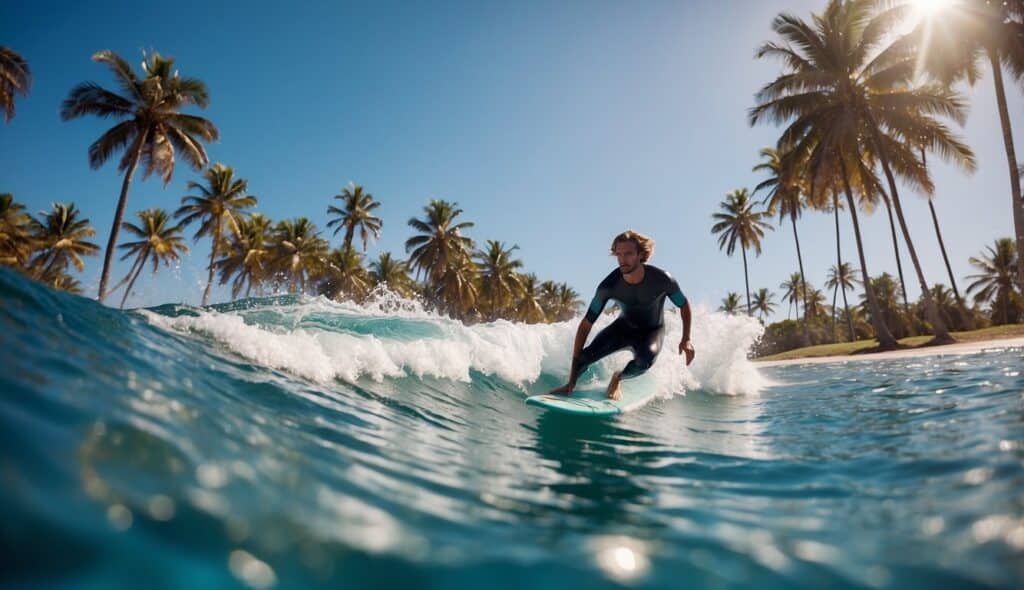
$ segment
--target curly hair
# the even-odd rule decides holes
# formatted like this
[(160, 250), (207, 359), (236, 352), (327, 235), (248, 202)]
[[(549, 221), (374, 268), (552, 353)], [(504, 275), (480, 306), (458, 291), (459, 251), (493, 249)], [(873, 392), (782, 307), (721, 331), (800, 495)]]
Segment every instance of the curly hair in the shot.
[(624, 242), (631, 242), (635, 244), (641, 261), (648, 262), (653, 255), (655, 247), (655, 243), (653, 239), (649, 237), (632, 230), (628, 230), (616, 236), (612, 242), (610, 250), (613, 256), (615, 253), (614, 248), (617, 243)]

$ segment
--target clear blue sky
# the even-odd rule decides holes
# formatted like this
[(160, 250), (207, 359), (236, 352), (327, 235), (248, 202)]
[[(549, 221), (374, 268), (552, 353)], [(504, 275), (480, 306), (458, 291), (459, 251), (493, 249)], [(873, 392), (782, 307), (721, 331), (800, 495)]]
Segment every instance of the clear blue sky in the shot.
[[(627, 227), (650, 234), (658, 241), (653, 263), (674, 272), (691, 300), (716, 307), (727, 291), (743, 292), (742, 261), (718, 251), (709, 218), (728, 191), (757, 184), (758, 148), (773, 144), (779, 131), (770, 125), (750, 128), (745, 119), (756, 90), (779, 73), (778, 63), (754, 60), (754, 48), (772, 37), (770, 19), (782, 10), (807, 18), (824, 1), (414, 3), (148, 2), (6, 2), (0, 8), (1, 44), (15, 49), (29, 61), (35, 81), (29, 96), (18, 100), (15, 120), (0, 127), (0, 188), (36, 212), (56, 201), (74, 201), (97, 228), (96, 242), (105, 245), (121, 181), (114, 159), (99, 171), (88, 168), (87, 147), (113, 123), (92, 118), (61, 123), (58, 106), (74, 85), (89, 80), (113, 87), (108, 69), (89, 60), (94, 51), (110, 48), (137, 65), (146, 49), (175, 57), (182, 75), (203, 79), (210, 89), (211, 106), (200, 113), (220, 127), (221, 141), (207, 147), (212, 161), (231, 165), (259, 198), (258, 211), (275, 218), (309, 216), (336, 246), (341, 240), (326, 231), (326, 208), (347, 182), (361, 183), (382, 203), (383, 237), (368, 250), (370, 259), (387, 249), (404, 258), (403, 243), (412, 234), (406, 224), (432, 197), (457, 201), (476, 225), (470, 236), (517, 244), (527, 271), (574, 286), (586, 300), (613, 265), (606, 253), (611, 236)], [(935, 165), (938, 210), (958, 280), (971, 271), (966, 259), (1012, 231), (1008, 175), (989, 74), (967, 94), (973, 109), (963, 134), (978, 155), (979, 171), (970, 177), (943, 165)], [(200, 300), (210, 245), (202, 240), (176, 273), (167, 269), (141, 280), (129, 305)], [(797, 266), (789, 226), (769, 234), (762, 257), (751, 259), (751, 287), (777, 287)], [(820, 287), (834, 258), (832, 217), (812, 213), (799, 222), (809, 282)], [(906, 190), (903, 198), (928, 281), (948, 283), (924, 199)], [(157, 178), (133, 183), (128, 214), (150, 207), (176, 208), (195, 172), (181, 164), (166, 188)], [(896, 273), (883, 211), (864, 221), (870, 271)], [(1020, 86), (1008, 88), (1019, 153), (1024, 125)], [(80, 280), (94, 295), (102, 259), (95, 257)], [(854, 252), (849, 220), (842, 219), (844, 256), (851, 261)], [(113, 280), (128, 271), (125, 262), (114, 269)], [(227, 299), (227, 290), (219, 289), (213, 300)]]

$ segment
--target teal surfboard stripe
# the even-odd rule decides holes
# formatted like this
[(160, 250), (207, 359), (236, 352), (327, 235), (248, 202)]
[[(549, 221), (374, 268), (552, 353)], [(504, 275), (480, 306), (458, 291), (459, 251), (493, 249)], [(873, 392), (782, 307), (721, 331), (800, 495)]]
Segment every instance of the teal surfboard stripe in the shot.
[(570, 396), (544, 394), (531, 396), (525, 400), (527, 404), (550, 410), (577, 415), (612, 416), (643, 406), (656, 394), (653, 380), (645, 376), (625, 381), (622, 385), (621, 398), (617, 400), (607, 399), (604, 389), (584, 388), (575, 392)]

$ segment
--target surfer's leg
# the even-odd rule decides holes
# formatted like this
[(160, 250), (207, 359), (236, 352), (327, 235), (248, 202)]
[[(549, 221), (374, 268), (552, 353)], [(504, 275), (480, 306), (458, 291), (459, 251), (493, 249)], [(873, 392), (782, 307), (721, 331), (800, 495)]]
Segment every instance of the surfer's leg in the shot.
[(619, 350), (630, 347), (632, 343), (628, 336), (628, 329), (622, 320), (616, 320), (596, 335), (591, 343), (582, 350), (579, 358), (572, 368), (573, 373), (570, 377), (573, 382), (580, 376), (589, 365)]
[(622, 378), (628, 378), (640, 375), (647, 371), (653, 364), (661, 349), (664, 336), (664, 327), (660, 327), (642, 335), (633, 345), (634, 355), (634, 359), (629, 362), (621, 373)]

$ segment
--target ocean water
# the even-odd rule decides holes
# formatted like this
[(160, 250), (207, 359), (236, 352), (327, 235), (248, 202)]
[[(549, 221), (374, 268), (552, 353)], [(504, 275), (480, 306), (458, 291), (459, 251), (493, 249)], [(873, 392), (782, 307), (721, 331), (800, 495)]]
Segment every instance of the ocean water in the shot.
[[(565, 379), (575, 322), (535, 326), (499, 323), (466, 327), (386, 296), (362, 307), (293, 296), (249, 300), (202, 309), (172, 305), (122, 312), (40, 286), (0, 268), (0, 586), (7, 588), (614, 588), (1021, 588), (1024, 577), (1024, 348), (994, 348), (977, 354), (758, 370), (743, 353), (761, 332), (755, 321), (696, 310), (694, 336), (699, 356), (688, 370), (674, 351), (680, 321), (670, 317), (666, 347), (652, 371), (659, 395), (644, 408), (609, 420), (544, 413), (523, 403), (525, 396), (557, 386)], [(602, 381), (628, 357), (619, 355), (596, 367), (587, 378)]]

